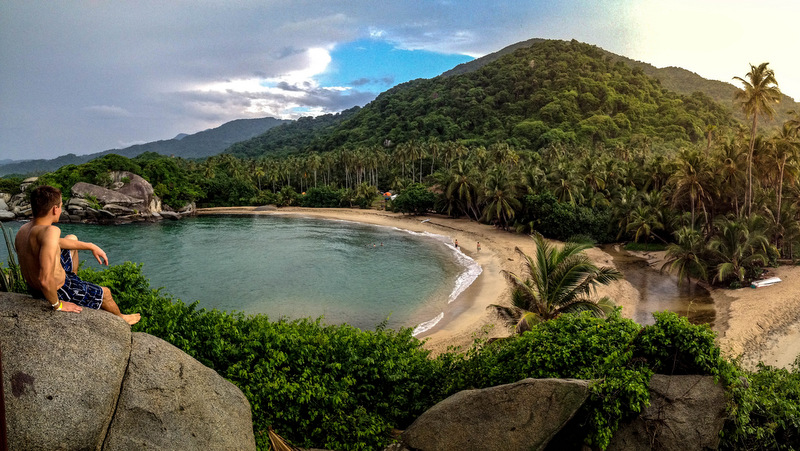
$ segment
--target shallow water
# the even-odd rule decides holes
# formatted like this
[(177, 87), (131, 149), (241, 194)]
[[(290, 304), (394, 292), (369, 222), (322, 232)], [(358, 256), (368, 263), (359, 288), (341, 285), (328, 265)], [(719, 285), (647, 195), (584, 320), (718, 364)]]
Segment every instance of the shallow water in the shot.
[(708, 290), (694, 283), (685, 283), (679, 287), (676, 276), (665, 272), (661, 273), (658, 268), (651, 267), (646, 260), (632, 255), (622, 250), (616, 245), (603, 246), (603, 251), (612, 256), (616, 267), (623, 272), (625, 279), (633, 285), (639, 292), (639, 300), (632, 315), (633, 320), (642, 325), (649, 325), (654, 323), (653, 312), (670, 311), (687, 317), (692, 324), (708, 324), (713, 327), (717, 317), (714, 302)]
[[(106, 226), (82, 224), (60, 224), (63, 234), (75, 233), (80, 239), (96, 243), (106, 251), (112, 265), (128, 261), (143, 263), (143, 271), (154, 288), (163, 287), (165, 292), (188, 303), (198, 300), (200, 307), (267, 314), (271, 319), (316, 317), (323, 316), (326, 324), (347, 324), (370, 330), (386, 319), (390, 328), (411, 327), (437, 317), (444, 309), (453, 293), (472, 281), (463, 279), (471, 260), (456, 252), (445, 237), (407, 232), (396, 229), (347, 222), (276, 216), (255, 216), (219, 217), (205, 216), (161, 223)], [(81, 252), (81, 260), (93, 267), (98, 267), (89, 252)], [(21, 223), (6, 223), (16, 231)]]

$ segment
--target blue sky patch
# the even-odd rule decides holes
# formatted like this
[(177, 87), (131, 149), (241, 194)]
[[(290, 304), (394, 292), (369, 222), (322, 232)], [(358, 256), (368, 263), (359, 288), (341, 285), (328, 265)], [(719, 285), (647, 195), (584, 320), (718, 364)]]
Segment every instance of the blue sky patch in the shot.
[(445, 54), (422, 50), (406, 50), (398, 49), (388, 42), (369, 39), (363, 39), (339, 45), (330, 53), (332, 60), (325, 73), (318, 75), (318, 81), (321, 86), (351, 87), (356, 90), (380, 93), (398, 84), (417, 78), (432, 78), (462, 63), (474, 60), (469, 55)]

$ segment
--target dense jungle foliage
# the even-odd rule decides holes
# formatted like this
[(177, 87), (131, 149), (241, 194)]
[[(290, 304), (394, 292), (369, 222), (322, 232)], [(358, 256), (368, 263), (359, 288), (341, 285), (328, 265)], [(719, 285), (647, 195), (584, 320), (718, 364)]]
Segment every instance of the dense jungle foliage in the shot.
[(648, 382), (653, 373), (713, 375), (729, 393), (728, 417), (722, 437), (722, 449), (785, 449), (800, 446), (800, 433), (797, 426), (797, 407), (800, 402), (800, 372), (763, 367), (752, 374), (721, 358), (709, 326), (696, 326), (672, 313), (657, 313), (655, 325), (642, 327), (615, 312), (606, 318), (568, 314), (533, 326), (530, 332), (491, 343), (480, 339), (468, 350), (456, 350), (433, 358), (411, 334), (411, 329), (363, 331), (346, 325), (330, 326), (320, 320), (272, 320), (262, 315), (253, 316), (200, 309), (196, 303), (188, 305), (150, 287), (139, 266), (129, 262), (100, 271), (85, 268), (79, 273), (82, 278), (110, 287), (123, 311), (142, 312), (142, 319), (132, 330), (153, 334), (177, 346), (238, 386), (250, 401), (258, 448), (269, 449), (266, 431), (270, 426), (296, 446), (348, 450), (381, 449), (393, 440), (393, 429), (405, 429), (418, 415), (451, 394), (463, 389), (482, 388), (534, 377), (594, 379), (590, 400), (579, 415), (585, 442), (604, 448), (620, 422), (635, 415), (649, 402)]

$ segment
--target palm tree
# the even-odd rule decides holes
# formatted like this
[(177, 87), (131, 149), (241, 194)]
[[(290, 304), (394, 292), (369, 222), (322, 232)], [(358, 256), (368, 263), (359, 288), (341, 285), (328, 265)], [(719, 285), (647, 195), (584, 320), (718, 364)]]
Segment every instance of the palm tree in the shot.
[(631, 211), (626, 228), (626, 232), (634, 232), (634, 241), (637, 243), (642, 236), (647, 244), (650, 237), (654, 236), (666, 242), (654, 232), (664, 228), (661, 218), (660, 212), (656, 209), (649, 205), (641, 204)]
[(767, 249), (769, 244), (765, 232), (765, 221), (759, 215), (752, 215), (745, 218), (730, 217), (726, 218), (722, 217), (714, 221), (718, 233), (709, 241), (708, 248), (712, 251), (712, 255), (718, 263), (715, 269), (716, 273), (714, 277), (715, 281), (722, 282), (735, 278), (739, 283), (744, 282), (746, 278), (756, 276), (755, 271), (768, 263)]
[(509, 324), (515, 324), (518, 334), (528, 330), (533, 323), (552, 319), (564, 313), (572, 313), (588, 311), (599, 317), (605, 316), (614, 306), (607, 296), (595, 301), (592, 296), (598, 284), (606, 285), (623, 277), (619, 271), (610, 267), (596, 267), (583, 251), (593, 246), (586, 243), (568, 242), (560, 249), (547, 242), (541, 234), (536, 233), (531, 236), (536, 246), (535, 256), (531, 257), (518, 248), (516, 250), (524, 260), (526, 273), (524, 277), (508, 271), (502, 271), (512, 288), (512, 306), (489, 305), (493, 310)]
[[(792, 167), (791, 163), (795, 160), (800, 152), (800, 141), (794, 128), (793, 128), (790, 120), (785, 123), (780, 131), (770, 140), (769, 147), (774, 163), (778, 168), (777, 187), (776, 186), (777, 203), (776, 212), (779, 217), (782, 208), (783, 186), (788, 163), (790, 168)], [(791, 179), (796, 180), (796, 174), (792, 174)]]
[(695, 150), (686, 150), (679, 153), (678, 164), (678, 168), (671, 178), (671, 180), (675, 185), (675, 190), (673, 194), (673, 205), (677, 206), (683, 200), (688, 197), (690, 202), (691, 220), (691, 225), (695, 226), (696, 210), (696, 206), (700, 205), (707, 218), (706, 204), (714, 188), (713, 181), (713, 173), (710, 169), (706, 160), (701, 157), (700, 153)]
[(703, 257), (705, 250), (705, 243), (701, 234), (696, 228), (684, 226), (675, 232), (676, 242), (667, 246), (666, 253), (666, 259), (660, 270), (662, 271), (677, 272), (679, 285), (689, 281), (692, 275), (706, 281), (706, 269), (707, 265)]
[(733, 78), (742, 83), (744, 88), (736, 93), (736, 99), (741, 102), (742, 109), (747, 116), (752, 116), (751, 135), (748, 162), (748, 188), (746, 202), (749, 216), (752, 211), (752, 176), (753, 154), (757, 129), (757, 121), (760, 114), (772, 119), (775, 112), (772, 104), (780, 102), (781, 95), (773, 70), (767, 68), (769, 63), (765, 62), (757, 66), (750, 65), (750, 72), (745, 75), (747, 80), (740, 77)]
[(522, 205), (514, 192), (514, 183), (510, 180), (510, 176), (507, 170), (500, 166), (496, 166), (487, 177), (483, 199), (486, 204), (482, 217), (483, 221), (501, 226), (504, 230), (508, 228), (515, 216), (517, 211), (521, 209)]

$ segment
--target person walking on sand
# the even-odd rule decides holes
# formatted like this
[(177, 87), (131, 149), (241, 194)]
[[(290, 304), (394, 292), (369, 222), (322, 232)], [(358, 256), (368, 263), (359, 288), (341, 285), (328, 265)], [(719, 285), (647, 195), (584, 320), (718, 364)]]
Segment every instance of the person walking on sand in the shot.
[(481, 245), (479, 241), (478, 241), (476, 246), (477, 248), (477, 252), (480, 252), (481, 250)]
[(456, 238), (454, 241), (454, 245), (457, 250), (459, 247), (458, 241)]
[(15, 248), (19, 258), (19, 264), (23, 277), (34, 293), (45, 298), (55, 310), (78, 313), (82, 311), (82, 307), (107, 311), (119, 317), (131, 326), (140, 320), (140, 314), (123, 314), (113, 299), (109, 289), (81, 280), (75, 273), (78, 263), (78, 250), (90, 250), (99, 263), (108, 265), (108, 260), (104, 251), (94, 244), (77, 240), (76, 235), (68, 235), (61, 239), (61, 230), (53, 224), (59, 221), (63, 206), (61, 190), (43, 184), (32, 191), (30, 198), (34, 219), (19, 229), (15, 238)]

